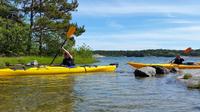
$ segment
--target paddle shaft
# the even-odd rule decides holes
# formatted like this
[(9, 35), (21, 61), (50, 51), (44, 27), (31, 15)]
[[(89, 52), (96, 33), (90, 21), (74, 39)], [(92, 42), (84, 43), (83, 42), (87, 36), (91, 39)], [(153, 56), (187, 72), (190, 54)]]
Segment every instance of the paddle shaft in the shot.
[[(50, 64), (51, 65), (52, 65), (55, 59), (58, 55), (60, 52), (60, 48), (57, 53), (54, 57)], [(61, 47), (62, 48), (65, 44), (67, 42), (67, 38), (63, 43)]]
[[(67, 41), (68, 38), (69, 40), (75, 32), (76, 31), (76, 27), (74, 26), (70, 26), (67, 32), (66, 31), (66, 35), (67, 39), (66, 38), (61, 47), (62, 48), (64, 46)], [(51, 65), (52, 65), (55, 59), (59, 53), (60, 52), (60, 48), (57, 53), (54, 57), (50, 64)]]

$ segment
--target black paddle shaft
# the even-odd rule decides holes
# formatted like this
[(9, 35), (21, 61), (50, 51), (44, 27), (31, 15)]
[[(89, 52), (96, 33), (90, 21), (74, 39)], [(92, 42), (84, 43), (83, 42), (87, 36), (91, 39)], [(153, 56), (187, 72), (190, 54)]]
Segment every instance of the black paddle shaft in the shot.
[[(57, 53), (54, 57), (50, 64), (51, 65), (52, 65), (55, 59), (58, 55), (60, 52), (60, 48)], [(62, 48), (65, 44), (67, 42), (67, 38), (63, 43), (61, 47)]]

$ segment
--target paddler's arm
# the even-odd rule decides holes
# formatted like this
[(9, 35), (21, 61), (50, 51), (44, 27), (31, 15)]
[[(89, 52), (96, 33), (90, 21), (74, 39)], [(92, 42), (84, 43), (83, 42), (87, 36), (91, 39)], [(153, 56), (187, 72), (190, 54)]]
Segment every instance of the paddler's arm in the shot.
[(66, 53), (67, 53), (70, 58), (73, 59), (73, 57), (63, 46), (62, 48), (65, 52)]
[(170, 63), (174, 63), (172, 62), (175, 61), (175, 59), (172, 60), (168, 62)]

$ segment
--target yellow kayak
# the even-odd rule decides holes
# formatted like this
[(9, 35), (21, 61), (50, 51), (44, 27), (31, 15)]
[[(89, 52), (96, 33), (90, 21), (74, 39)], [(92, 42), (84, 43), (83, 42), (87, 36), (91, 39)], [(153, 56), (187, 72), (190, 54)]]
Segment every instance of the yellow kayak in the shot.
[(7, 75), (49, 75), (64, 74), (79, 73), (96, 72), (112, 72), (116, 70), (117, 66), (118, 65), (107, 65), (105, 66), (82, 66), (84, 67), (79, 66), (71, 68), (56, 66), (48, 66), (38, 67), (34, 67), (26, 69), (12, 69), (8, 68), (0, 69), (0, 76)]
[(132, 62), (128, 62), (129, 65), (135, 68), (140, 68), (148, 66), (159, 66), (164, 67), (169, 69), (173, 68), (177, 67), (175, 68), (184, 69), (200, 69), (200, 65), (198, 64), (191, 65), (179, 64), (169, 64), (171, 63), (167, 64), (148, 64), (142, 63)]

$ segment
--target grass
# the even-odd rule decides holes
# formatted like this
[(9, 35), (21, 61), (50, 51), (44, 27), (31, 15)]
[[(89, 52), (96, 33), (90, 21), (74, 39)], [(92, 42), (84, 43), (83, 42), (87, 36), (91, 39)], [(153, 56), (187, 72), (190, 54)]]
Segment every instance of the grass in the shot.
[(74, 59), (76, 64), (90, 64), (96, 62), (98, 61), (96, 59), (92, 57), (93, 58), (88, 57), (84, 57), (84, 58), (80, 56), (76, 56), (75, 59)]
[[(5, 64), (6, 63), (8, 63), (12, 65), (21, 64), (26, 64), (34, 60), (37, 60), (39, 64), (47, 65), (50, 64), (50, 63), (53, 59), (53, 57), (47, 57), (31, 56), (27, 56), (23, 57), (0, 57), (0, 67), (6, 67)], [(78, 56), (76, 56), (75, 59), (74, 58), (76, 64), (88, 64), (96, 62), (96, 59), (94, 58), (85, 58)], [(60, 56), (56, 58), (54, 62), (54, 64), (60, 64), (62, 61), (63, 57), (61, 56)]]

